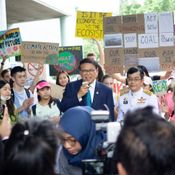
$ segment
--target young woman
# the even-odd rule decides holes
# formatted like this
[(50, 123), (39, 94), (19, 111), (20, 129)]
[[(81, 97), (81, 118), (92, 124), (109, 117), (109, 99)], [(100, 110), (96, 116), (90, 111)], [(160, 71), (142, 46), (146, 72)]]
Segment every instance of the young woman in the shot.
[(56, 79), (56, 84), (63, 87), (66, 87), (67, 84), (70, 80), (68, 73), (65, 71), (62, 71), (58, 72)]
[(28, 120), (21, 123), (17, 123), (13, 128), (9, 138), (5, 145), (3, 165), (3, 173), (1, 174), (8, 175), (55, 175), (54, 168), (58, 144), (57, 131), (56, 127), (51, 122), (47, 121), (42, 121)]
[(1, 119), (4, 113), (4, 109), (6, 105), (8, 110), (9, 116), (10, 118), (12, 123), (15, 123), (17, 120), (17, 114), (15, 110), (15, 105), (14, 107), (13, 101), (11, 97), (11, 88), (8, 82), (4, 81), (5, 80), (0, 80), (0, 115)]
[(87, 159), (96, 159), (97, 157), (96, 150), (97, 152), (97, 147), (101, 145), (106, 138), (105, 137), (104, 133), (101, 131), (96, 131), (95, 127), (95, 123), (92, 121), (90, 112), (91, 108), (89, 107), (83, 107), (77, 106), (79, 107), (74, 107), (69, 109), (65, 112), (61, 118), (60, 123), (60, 127), (61, 127), (63, 131), (61, 134), (61, 139), (63, 147), (60, 148), (58, 156), (57, 167), (57, 174), (66, 175), (81, 175), (82, 173), (82, 160)]
[(104, 75), (102, 79), (102, 83), (104, 84), (113, 90), (113, 94), (114, 106), (114, 112), (115, 118), (117, 118), (118, 112), (117, 108), (118, 106), (117, 102), (118, 98), (117, 100), (117, 95), (114, 91), (114, 80), (112, 76), (105, 74), (107, 75)]
[(51, 89), (50, 85), (47, 81), (43, 80), (40, 80), (36, 85), (37, 92), (38, 96), (38, 103), (36, 105), (32, 106), (32, 115), (43, 120), (48, 119), (52, 121), (56, 124), (58, 124), (60, 118), (61, 112), (61, 104), (59, 100), (57, 99), (52, 98), (51, 93)]

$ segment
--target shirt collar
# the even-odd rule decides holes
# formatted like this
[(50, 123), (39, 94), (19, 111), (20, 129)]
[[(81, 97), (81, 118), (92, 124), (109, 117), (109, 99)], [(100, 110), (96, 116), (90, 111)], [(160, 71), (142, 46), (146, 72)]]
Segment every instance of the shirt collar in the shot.
[(130, 92), (131, 96), (138, 96), (142, 93), (143, 89), (144, 88), (139, 88), (141, 89), (136, 92), (132, 92), (130, 89)]
[(96, 81), (95, 79), (90, 85), (89, 83), (90, 88), (95, 89)]

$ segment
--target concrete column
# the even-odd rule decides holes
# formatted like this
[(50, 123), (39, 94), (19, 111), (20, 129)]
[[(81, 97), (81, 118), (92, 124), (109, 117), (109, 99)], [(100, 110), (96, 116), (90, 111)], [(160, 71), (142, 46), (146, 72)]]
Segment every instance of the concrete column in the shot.
[(0, 31), (5, 30), (7, 30), (7, 23), (6, 8), (6, 0), (0, 0)]
[(76, 38), (75, 35), (76, 19), (76, 17), (74, 16), (64, 16), (66, 17), (61, 17), (60, 20), (60, 26), (61, 40), (61, 44), (59, 45), (63, 46), (67, 46), (82, 45), (83, 41), (81, 38)]

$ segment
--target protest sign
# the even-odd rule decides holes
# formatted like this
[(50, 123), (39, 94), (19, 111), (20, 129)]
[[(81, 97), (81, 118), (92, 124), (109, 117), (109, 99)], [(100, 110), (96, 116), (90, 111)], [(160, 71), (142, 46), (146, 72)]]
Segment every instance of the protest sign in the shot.
[(21, 38), (19, 28), (16, 28), (12, 29), (4, 31), (0, 31), (0, 58), (2, 54), (2, 56), (4, 56), (8, 57), (13, 56), (17, 56), (21, 55), (20, 44), (21, 46)]
[[(166, 71), (175, 69), (174, 35), (173, 14), (172, 12), (164, 12), (160, 13), (148, 13), (144, 14), (130, 15), (111, 17), (105, 17), (104, 22), (104, 36), (105, 48), (110, 50), (112, 48), (116, 49), (123, 48), (124, 50), (124, 56), (120, 58), (125, 60), (123, 62), (126, 71), (130, 66), (135, 66), (139, 64), (143, 64), (149, 70), (154, 72), (157, 71), (164, 70)], [(105, 60), (105, 64), (109, 65), (108, 57), (106, 55)], [(105, 55), (107, 51), (109, 51), (105, 50)]]
[(24, 64), (26, 69), (27, 79), (25, 85), (26, 87), (30, 87), (32, 84), (37, 74), (38, 74), (38, 81), (43, 80), (47, 79), (46, 78), (46, 67), (44, 65), (35, 63), (26, 63)]
[(91, 12), (77, 11), (76, 27), (76, 31), (75, 36), (77, 37), (88, 38), (99, 39), (103, 39), (103, 18), (106, 16), (112, 16), (112, 13), (95, 12)]
[(57, 64), (59, 49), (59, 45), (58, 43), (54, 43), (36, 42), (28, 42), (24, 41), (26, 42), (22, 42), (21, 51), (21, 61), (27, 63), (33, 63), (50, 64)]
[(121, 16), (115, 16), (108, 18), (109, 17), (104, 17), (103, 23), (104, 25), (104, 33), (106, 34), (121, 33), (122, 33), (122, 20)]
[(60, 47), (59, 50), (59, 56), (57, 61), (57, 65), (50, 65), (50, 75), (53, 76), (57, 75), (58, 72), (62, 70), (65, 71), (70, 74), (74, 74), (78, 73), (78, 68), (80, 60), (83, 58), (82, 47), (83, 46), (68, 46), (66, 47)]
[(162, 95), (166, 93), (167, 93), (167, 85), (166, 80), (160, 80), (156, 81), (153, 81), (153, 85), (152, 86), (154, 93), (154, 94), (158, 95)]
[(158, 53), (160, 60), (160, 66), (162, 70), (171, 70), (175, 69), (175, 48), (174, 46), (172, 47), (161, 47), (161, 48)]

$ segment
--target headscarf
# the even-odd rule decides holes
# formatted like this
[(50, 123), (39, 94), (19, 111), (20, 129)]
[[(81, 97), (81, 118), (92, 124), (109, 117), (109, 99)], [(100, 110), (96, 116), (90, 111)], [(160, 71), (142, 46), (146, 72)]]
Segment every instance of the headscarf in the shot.
[(106, 139), (104, 133), (101, 131), (96, 131), (95, 124), (93, 120), (92, 121), (90, 112), (92, 111), (92, 108), (88, 107), (83, 107), (77, 106), (79, 107), (74, 107), (67, 110), (63, 115), (60, 121), (60, 125), (63, 130), (67, 133), (74, 137), (81, 145), (82, 149), (81, 150), (78, 154), (74, 155), (70, 154), (63, 146), (63, 151), (68, 161), (71, 165), (82, 167), (82, 165), (81, 161), (85, 159), (93, 159), (97, 158), (96, 151), (98, 146), (103, 143)]

